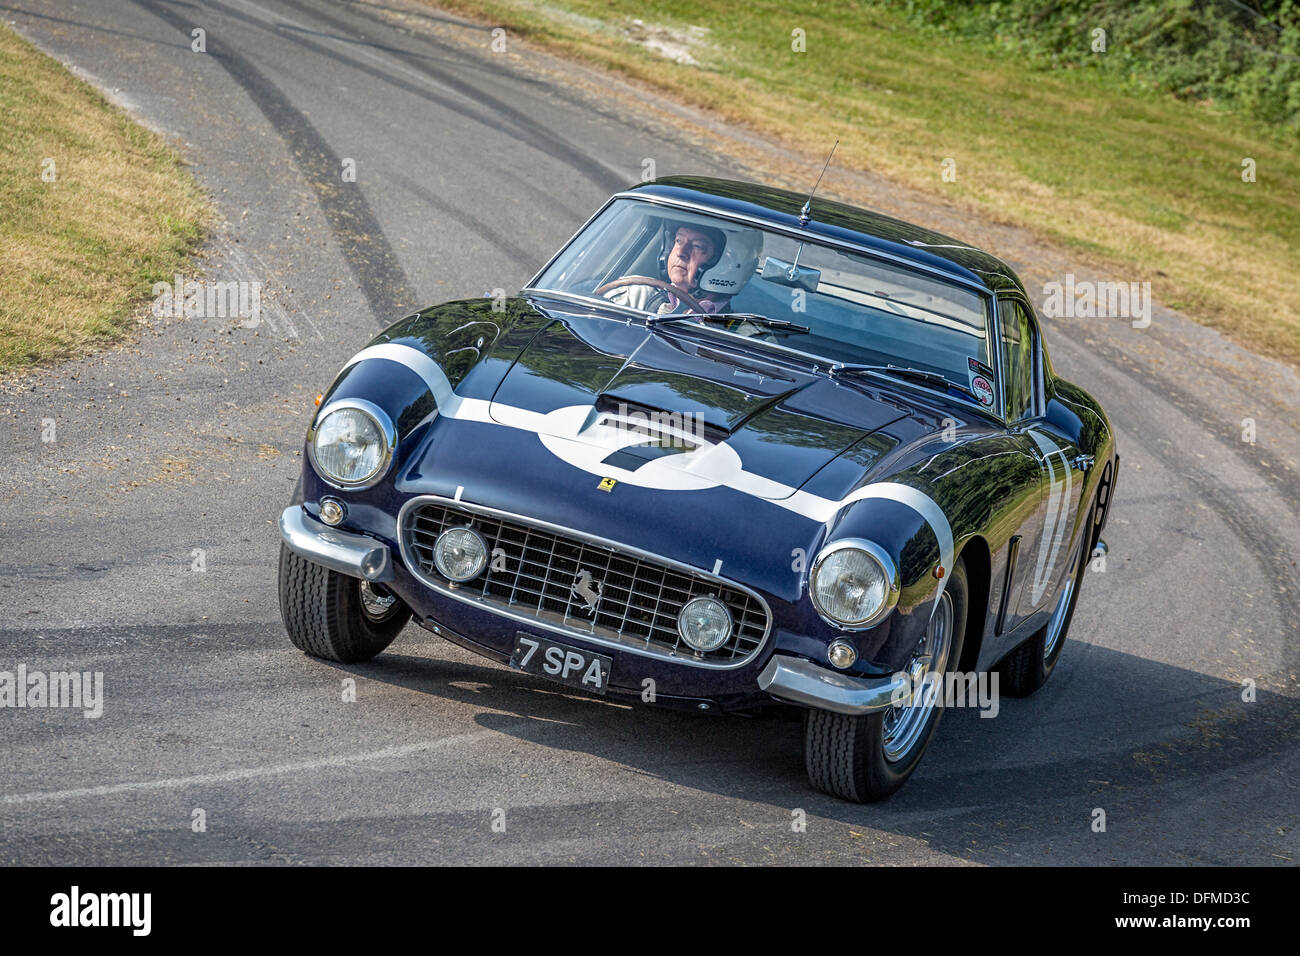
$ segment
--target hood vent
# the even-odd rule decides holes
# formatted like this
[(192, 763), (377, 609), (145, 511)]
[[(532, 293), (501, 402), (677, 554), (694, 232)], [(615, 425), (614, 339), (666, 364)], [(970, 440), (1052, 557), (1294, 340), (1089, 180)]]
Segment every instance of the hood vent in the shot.
[(727, 428), (707, 421), (697, 414), (670, 411), (605, 393), (598, 396), (594, 404), (592, 424), (603, 425), (644, 433), (646, 442), (685, 443), (694, 447), (719, 444), (727, 439), (731, 433)]

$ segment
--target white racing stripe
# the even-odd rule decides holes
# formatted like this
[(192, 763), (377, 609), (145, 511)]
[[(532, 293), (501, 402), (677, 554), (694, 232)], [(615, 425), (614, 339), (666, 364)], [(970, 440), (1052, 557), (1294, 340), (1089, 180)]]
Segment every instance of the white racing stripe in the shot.
[[(344, 370), (363, 360), (382, 359), (400, 363), (421, 376), (436, 399), (439, 416), (498, 425), (535, 433), (553, 454), (572, 465), (595, 474), (663, 490), (693, 490), (721, 486), (758, 498), (817, 522), (827, 524), (842, 509), (858, 501), (870, 499), (892, 500), (913, 509), (924, 519), (936, 537), (945, 574), (939, 581), (935, 607), (953, 567), (955, 546), (950, 524), (937, 502), (919, 490), (896, 482), (879, 482), (859, 488), (841, 500), (826, 499), (736, 467), (724, 456), (694, 453), (682, 457), (691, 462), (689, 470), (683, 468), (676, 483), (666, 468), (642, 469), (634, 472), (599, 463), (599, 456), (573, 456), (565, 447), (576, 444), (570, 439), (555, 441), (556, 423), (564, 421), (584, 422), (590, 409), (559, 409), (548, 414), (479, 399), (466, 399), (456, 394), (441, 367), (422, 351), (406, 345), (387, 343), (365, 348), (345, 363)], [(672, 461), (671, 456), (654, 464)]]
[(487, 400), (464, 398), (455, 393), (444, 371), (425, 353), (412, 347), (396, 343), (384, 343), (366, 348), (352, 357), (340, 370), (340, 374), (361, 361), (372, 359), (383, 359), (403, 365), (416, 373), (427, 384), (435, 399), (438, 414), (453, 419), (505, 425), (535, 432), (545, 416), (529, 410), (499, 405), (495, 406), (499, 419), (503, 413), (509, 416), (508, 421), (497, 421), (490, 412), (491, 403)]
[[(932, 498), (915, 488), (895, 482), (878, 482), (862, 487), (841, 500), (831, 500), (800, 492), (793, 496), (800, 506), (796, 511), (816, 520), (826, 522), (842, 509), (855, 502), (870, 499), (891, 500), (911, 508), (925, 520), (937, 539), (944, 575), (939, 579), (931, 610), (932, 617), (952, 572), (955, 558), (955, 544), (950, 524), (941, 508)], [(783, 500), (775, 504), (786, 505)]]
[[(1050, 477), (1048, 502), (1045, 514), (1043, 534), (1040, 543), (1035, 574), (1031, 588), (1030, 601), (1036, 607), (1050, 581), (1068, 523), (1068, 515), (1072, 486), (1072, 469), (1064, 451), (1049, 437), (1036, 431), (1029, 431), (1030, 435), (1043, 453), (1043, 457)], [(1058, 478), (1053, 456), (1058, 456), (1064, 473), (1063, 479)]]
[(417, 374), (427, 385), (434, 397), (440, 414), (453, 418), (470, 417), (476, 418), (465, 405), (467, 401), (455, 393), (444, 371), (428, 355), (412, 347), (395, 343), (385, 343), (368, 347), (351, 357), (340, 370), (340, 375), (349, 368), (365, 360), (376, 359), (388, 360), (403, 365)]

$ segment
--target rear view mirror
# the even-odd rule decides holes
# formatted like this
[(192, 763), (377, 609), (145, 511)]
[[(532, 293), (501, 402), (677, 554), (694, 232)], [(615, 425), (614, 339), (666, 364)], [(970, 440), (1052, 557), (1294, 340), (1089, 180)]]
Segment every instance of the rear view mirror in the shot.
[(769, 255), (764, 262), (761, 275), (763, 279), (793, 288), (798, 287), (811, 292), (816, 292), (820, 277), (820, 270), (801, 266), (796, 263), (790, 263)]

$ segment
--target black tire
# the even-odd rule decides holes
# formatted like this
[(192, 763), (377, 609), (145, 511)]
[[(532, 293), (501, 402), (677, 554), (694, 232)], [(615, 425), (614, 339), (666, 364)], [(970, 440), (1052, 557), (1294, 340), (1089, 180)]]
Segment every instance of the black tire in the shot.
[[(943, 706), (935, 706), (917, 740), (899, 761), (890, 761), (885, 752), (885, 711), (862, 715), (848, 715), (816, 709), (806, 710), (804, 717), (804, 757), (809, 780), (816, 789), (845, 800), (861, 803), (880, 801), (900, 788), (912, 774), (927, 750), (942, 717)], [(964, 564), (959, 558), (945, 589), (952, 599), (952, 638), (945, 674), (959, 667), (964, 639), (969, 592)]]
[(1081, 541), (1076, 544), (1075, 563), (1070, 572), (1073, 577), (1073, 585), (1060, 629), (1050, 654), (1046, 652), (1051, 625), (1051, 620), (1007, 656), (997, 667), (1000, 680), (999, 692), (1013, 698), (1027, 697), (1043, 686), (1054, 671), (1063, 651), (1087, 567), (1090, 561), (1093, 530), (1094, 508), (1086, 525), (1079, 532)]
[(309, 655), (341, 663), (355, 663), (369, 660), (384, 650), (398, 635), (410, 617), (410, 610), (398, 599), (383, 615), (373, 616), (363, 607), (360, 580), (320, 566), (295, 553), (282, 544), (279, 571), (279, 598), (283, 623), (292, 644)]

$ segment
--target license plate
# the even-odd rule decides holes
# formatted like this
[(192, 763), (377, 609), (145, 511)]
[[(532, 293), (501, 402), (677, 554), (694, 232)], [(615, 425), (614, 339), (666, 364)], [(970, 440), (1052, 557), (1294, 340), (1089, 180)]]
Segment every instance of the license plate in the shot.
[(526, 672), (543, 676), (559, 682), (604, 695), (607, 691), (612, 661), (610, 657), (585, 651), (522, 632), (517, 632), (515, 647), (509, 664)]

